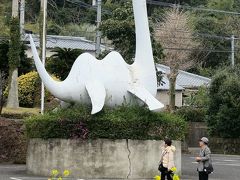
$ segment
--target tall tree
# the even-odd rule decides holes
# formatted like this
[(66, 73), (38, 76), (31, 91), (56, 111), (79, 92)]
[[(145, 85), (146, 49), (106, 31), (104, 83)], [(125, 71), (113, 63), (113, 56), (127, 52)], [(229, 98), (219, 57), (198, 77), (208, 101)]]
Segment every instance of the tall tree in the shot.
[[(205, 37), (202, 38), (202, 44), (208, 49), (220, 51), (221, 52), (213, 52), (209, 51), (209, 54), (205, 58), (199, 59), (202, 68), (216, 68), (223, 65), (229, 65), (230, 63), (229, 58), (231, 54), (231, 40), (223, 37), (230, 37), (234, 31), (233, 28), (237, 29), (235, 31), (239, 32), (239, 27), (235, 28), (240, 23), (237, 23), (238, 17), (239, 16), (235, 16), (236, 19), (235, 21), (232, 21), (234, 17), (228, 14), (212, 12), (197, 12), (193, 17), (193, 21), (195, 25), (195, 32), (200, 33), (214, 35), (224, 38)], [(233, 11), (234, 0), (208, 0), (207, 8), (212, 9), (222, 10), (229, 11)], [(203, 54), (206, 52), (202, 52)]]
[(12, 3), (12, 17), (10, 25), (10, 40), (8, 58), (9, 56), (9, 90), (7, 103), (7, 107), (12, 108), (17, 108), (19, 107), (18, 90), (18, 84), (17, 80), (18, 76), (18, 69), (20, 58), (20, 51), (21, 47), (20, 36), (20, 31), (19, 18), (18, 13), (19, 13), (18, 9), (19, 4), (18, 0), (13, 0)]
[(165, 57), (163, 62), (170, 67), (170, 72), (167, 76), (169, 81), (170, 86), (169, 91), (169, 105), (170, 111), (175, 111), (175, 91), (176, 81), (178, 74), (179, 69), (185, 70), (191, 67), (195, 63), (190, 57), (192, 52), (199, 44), (193, 40), (193, 31), (190, 23), (190, 19), (188, 14), (176, 8), (167, 11), (163, 18), (163, 22), (157, 25), (155, 35), (157, 40), (161, 43), (164, 50)]
[(5, 102), (5, 100), (4, 93), (3, 93), (5, 88), (8, 71), (7, 71), (9, 67), (8, 66), (8, 59), (7, 54), (9, 49), (9, 45), (8, 41), (2, 41), (4, 42), (0, 42), (0, 114), (1, 114), (3, 106)]
[(226, 138), (240, 138), (240, 83), (239, 79), (240, 73), (240, 69), (238, 65), (234, 68), (229, 68), (231, 67), (225, 69), (221, 68), (217, 72), (213, 77), (209, 90), (209, 103), (207, 113), (207, 121), (208, 125), (211, 135)]
[[(112, 41), (112, 43), (116, 50), (120, 51), (124, 58), (128, 63), (132, 63), (135, 55), (135, 47), (136, 43), (135, 38), (135, 25), (134, 20), (133, 9), (131, 1), (125, 1), (117, 4), (112, 4), (114, 8), (114, 9), (111, 16), (109, 16), (105, 17), (102, 23), (100, 28), (104, 36), (108, 38), (108, 39)], [(160, 44), (156, 42), (153, 36), (152, 36), (151, 41), (152, 39), (153, 53), (155, 62), (159, 62), (162, 57), (163, 57), (162, 48)], [(151, 35), (154, 35), (153, 34), (153, 30), (155, 30), (151, 27), (150, 26)], [(108, 2), (108, 7), (111, 6), (110, 2)]]

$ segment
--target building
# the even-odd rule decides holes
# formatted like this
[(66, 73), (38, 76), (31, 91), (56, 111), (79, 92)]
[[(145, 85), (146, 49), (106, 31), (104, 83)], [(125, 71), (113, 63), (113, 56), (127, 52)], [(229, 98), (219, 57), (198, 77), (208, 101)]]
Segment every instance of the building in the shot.
[[(209, 86), (211, 81), (211, 79), (201, 76), (191, 73), (185, 71), (179, 70), (179, 73), (177, 77), (176, 84), (176, 99), (175, 103), (177, 107), (179, 107), (183, 106), (184, 102), (184, 97), (187, 96), (188, 96), (188, 94), (192, 92), (196, 92), (200, 87), (205, 86)], [(166, 105), (169, 105), (169, 97), (168, 93), (169, 87), (169, 82), (167, 76), (170, 72), (170, 68), (167, 66), (161, 64), (157, 64), (157, 70), (162, 72), (163, 74), (163, 81), (164, 83), (160, 86), (158, 87), (157, 98), (160, 101)]]
[[(56, 47), (65, 48), (76, 49), (80, 49), (84, 51), (93, 55), (95, 55), (96, 48), (95, 45), (96, 45), (95, 42), (88, 40), (87, 40), (83, 37), (64, 36), (51, 35), (47, 35), (46, 40), (47, 44), (46, 45), (46, 57), (49, 57), (55, 53), (51, 51)], [(39, 49), (40, 45), (39, 36), (37, 35), (32, 35), (32, 36), (37, 48)], [(28, 47), (26, 51), (27, 57), (32, 58), (33, 55), (29, 44)], [(103, 45), (101, 45), (101, 51), (108, 50), (110, 49)], [(29, 38), (27, 34), (25, 40), (29, 42)]]

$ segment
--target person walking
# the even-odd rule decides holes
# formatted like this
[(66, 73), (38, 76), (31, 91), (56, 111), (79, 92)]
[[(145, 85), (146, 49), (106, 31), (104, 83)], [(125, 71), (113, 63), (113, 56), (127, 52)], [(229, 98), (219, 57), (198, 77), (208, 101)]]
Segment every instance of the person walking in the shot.
[(199, 174), (199, 180), (208, 180), (208, 174), (209, 174), (206, 169), (206, 167), (212, 166), (211, 165), (211, 152), (209, 147), (208, 146), (209, 141), (208, 138), (204, 137), (203, 137), (199, 140), (200, 152), (198, 157), (196, 157), (196, 161), (198, 162), (198, 166), (197, 170)]
[(163, 148), (162, 149), (161, 159), (160, 161), (159, 170), (161, 173), (161, 180), (165, 180), (165, 177), (167, 177), (167, 180), (173, 180), (173, 172), (171, 170), (174, 166), (175, 168), (174, 161), (174, 154), (176, 150), (176, 148), (172, 145), (172, 141), (169, 139), (165, 139), (164, 142), (165, 143)]

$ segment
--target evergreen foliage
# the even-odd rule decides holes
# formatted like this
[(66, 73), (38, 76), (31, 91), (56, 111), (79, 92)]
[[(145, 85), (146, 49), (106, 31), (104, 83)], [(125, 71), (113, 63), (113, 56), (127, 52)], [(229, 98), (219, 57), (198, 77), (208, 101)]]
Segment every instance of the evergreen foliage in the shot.
[(183, 139), (187, 129), (186, 122), (178, 116), (164, 112), (158, 113), (152, 112), (143, 107), (122, 106), (115, 109), (106, 109), (95, 115), (90, 115), (90, 109), (85, 106), (77, 106), (71, 108), (59, 110), (56, 112), (51, 112), (44, 115), (34, 116), (26, 119), (25, 122), (27, 134), (29, 138), (42, 138), (46, 139), (53, 138), (66, 138), (95, 139), (99, 138), (116, 139), (135, 139), (140, 140), (155, 139), (159, 140), (168, 137), (172, 139), (179, 140)]
[(11, 19), (10, 26), (10, 40), (8, 56), (9, 72), (11, 72), (15, 69), (19, 67), (20, 63), (21, 44), (20, 37), (20, 28), (19, 21), (18, 17), (14, 17)]
[(239, 66), (234, 69), (228, 68), (219, 70), (217, 74), (213, 78), (212, 83), (210, 87), (209, 94), (209, 105), (207, 114), (207, 118), (208, 126), (212, 135), (214, 135), (226, 138), (240, 138), (240, 84), (239, 77), (240, 75)]

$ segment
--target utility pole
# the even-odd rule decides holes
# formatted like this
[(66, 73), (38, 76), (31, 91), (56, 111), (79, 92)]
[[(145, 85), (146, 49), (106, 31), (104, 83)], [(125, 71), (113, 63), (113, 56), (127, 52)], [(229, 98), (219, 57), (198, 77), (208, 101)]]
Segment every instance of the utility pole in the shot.
[(12, 17), (17, 17), (19, 12), (19, 5), (18, 0), (12, 0)]
[[(43, 21), (42, 25), (43, 23), (42, 32), (42, 60), (43, 66), (45, 66), (46, 52), (46, 29), (47, 13), (47, 0), (41, 0), (41, 5), (43, 12)], [(41, 90), (41, 114), (44, 114), (44, 104), (45, 94), (45, 90), (43, 82), (42, 81)]]
[(23, 40), (24, 30), (25, 16), (25, 0), (21, 0), (20, 5), (20, 33)]
[(233, 34), (231, 37), (231, 64), (233, 68), (235, 64), (235, 38)]
[(101, 20), (101, 6), (102, 0), (96, 0), (97, 6), (97, 25), (96, 40), (96, 57), (98, 57), (100, 55), (101, 51), (100, 47), (101, 41), (101, 33), (99, 29), (100, 28)]

